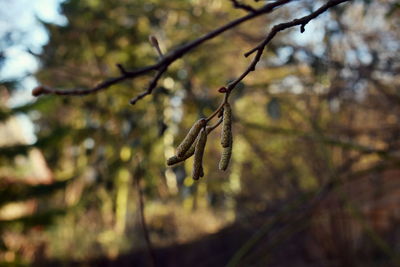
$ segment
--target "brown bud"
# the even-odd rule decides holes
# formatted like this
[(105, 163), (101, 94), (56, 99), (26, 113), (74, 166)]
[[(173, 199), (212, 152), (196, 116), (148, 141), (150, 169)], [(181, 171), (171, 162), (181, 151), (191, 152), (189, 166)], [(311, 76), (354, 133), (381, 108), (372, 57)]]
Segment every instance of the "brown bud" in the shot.
[(227, 168), (229, 164), (232, 152), (232, 143), (230, 146), (223, 148), (223, 150), (219, 164), (219, 169), (223, 171), (225, 171)]
[(223, 87), (219, 88), (218, 92), (220, 93), (224, 93), (228, 92), (228, 89), (226, 87)]
[(230, 145), (232, 142), (232, 113), (231, 108), (229, 103), (225, 103), (224, 107), (223, 118), (223, 122), (221, 136), (221, 144), (224, 148), (230, 146)]
[(39, 86), (35, 87), (32, 91), (32, 95), (36, 97), (37, 97), (44, 93), (45, 92), (45, 88), (42, 86)]
[(189, 149), (194, 142), (200, 131), (206, 124), (206, 120), (204, 118), (199, 120), (192, 126), (192, 127), (187, 134), (184, 139), (178, 147), (177, 146), (176, 155), (179, 157), (183, 157), (183, 156)]
[(157, 38), (153, 35), (151, 35), (149, 36), (149, 40), (150, 44), (154, 47), (158, 47), (159, 46)]
[(197, 142), (195, 147), (194, 158), (193, 166), (192, 177), (194, 180), (198, 180), (200, 177), (204, 176), (204, 170), (203, 172), (202, 162), (206, 143), (207, 139), (207, 134), (205, 130), (201, 130), (200, 136)]

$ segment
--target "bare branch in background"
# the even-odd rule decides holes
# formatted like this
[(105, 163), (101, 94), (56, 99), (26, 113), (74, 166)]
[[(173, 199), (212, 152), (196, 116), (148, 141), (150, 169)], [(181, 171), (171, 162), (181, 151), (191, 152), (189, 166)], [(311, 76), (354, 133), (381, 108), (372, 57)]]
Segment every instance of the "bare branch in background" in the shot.
[(157, 86), (158, 82), (162, 75), (167, 69), (167, 66), (164, 66), (159, 70), (150, 83), (150, 84), (146, 91), (145, 91), (138, 95), (134, 98), (130, 100), (130, 104), (134, 105), (137, 101), (152, 93), (153, 89)]
[(154, 267), (157, 266), (156, 261), (156, 257), (153, 246), (151, 242), (149, 232), (146, 221), (145, 214), (145, 204), (143, 195), (143, 191), (141, 187), (140, 180), (141, 180), (142, 170), (140, 165), (140, 161), (138, 159), (138, 165), (134, 171), (133, 174), (134, 185), (135, 185), (137, 192), (139, 210), (140, 220), (146, 244), (146, 246), (148, 254), (150, 266)]
[(265, 48), (278, 32), (292, 27), (301, 25), (302, 28), (312, 20), (332, 7), (342, 3), (350, 1), (351, 0), (331, 0), (309, 15), (303, 17), (299, 19), (294, 19), (293, 21), (279, 24), (274, 26), (270, 32), (265, 39), (261, 43), (251, 50), (245, 54), (245, 58), (249, 56), (255, 52), (257, 52), (253, 60), (247, 69), (235, 80), (228, 85), (228, 93), (241, 81), (252, 71), (254, 71), (256, 66), (261, 58), (262, 55)]
[(235, 8), (242, 9), (249, 12), (254, 12), (257, 10), (255, 9), (249, 5), (241, 3), (240, 3), (236, 0), (231, 0), (232, 3)]
[[(44, 94), (71, 95), (85, 95), (94, 93), (108, 88), (127, 79), (133, 79), (137, 77), (145, 75), (153, 71), (157, 71), (148, 88), (130, 101), (131, 104), (135, 104), (139, 100), (152, 93), (153, 89), (157, 86), (159, 80), (163, 74), (171, 64), (195, 48), (217, 36), (224, 32), (261, 15), (269, 13), (273, 11), (278, 7), (291, 2), (291, 0), (282, 0), (270, 3), (259, 9), (255, 10), (249, 6), (241, 4), (234, 0), (232, 0), (233, 4), (237, 7), (251, 11), (248, 15), (244, 16), (222, 26), (180, 47), (164, 56), (155, 44), (154, 40), (150, 40), (157, 50), (161, 58), (158, 63), (131, 71), (126, 70), (121, 64), (116, 64), (122, 74), (118, 77), (107, 79), (91, 89), (82, 89), (60, 90), (44, 86), (40, 86), (34, 89), (32, 93), (35, 97)], [(257, 46), (245, 54), (246, 57), (257, 51), (253, 60), (247, 69), (234, 81), (228, 85), (227, 97), (231, 90), (252, 71), (254, 71), (256, 66), (260, 59), (266, 46), (275, 36), (278, 32), (294, 26), (301, 26), (302, 33), (306, 24), (330, 8), (337, 5), (351, 0), (331, 0), (314, 12), (307, 16), (286, 23), (282, 23), (274, 26), (266, 38)], [(218, 112), (221, 108), (222, 104), (218, 109)]]
[[(32, 93), (35, 97), (44, 94), (69, 95), (85, 95), (95, 93), (99, 91), (104, 90), (127, 79), (132, 79), (149, 73), (153, 71), (159, 71), (165, 68), (163, 72), (175, 61), (205, 42), (223, 33), (224, 32), (237, 26), (244, 22), (251, 20), (263, 14), (270, 13), (278, 7), (291, 2), (291, 0), (281, 0), (268, 4), (252, 13), (232, 21), (206, 34), (201, 37), (181, 46), (164, 56), (158, 63), (134, 70), (131, 71), (125, 70), (117, 77), (107, 79), (91, 89), (82, 89), (60, 90), (44, 86), (36, 87)], [(151, 93), (146, 93), (153, 90), (148, 88), (146, 91), (136, 97), (140, 99)], [(155, 82), (157, 82), (160, 77), (156, 76)], [(119, 70), (123, 69), (122, 65), (119, 65)]]

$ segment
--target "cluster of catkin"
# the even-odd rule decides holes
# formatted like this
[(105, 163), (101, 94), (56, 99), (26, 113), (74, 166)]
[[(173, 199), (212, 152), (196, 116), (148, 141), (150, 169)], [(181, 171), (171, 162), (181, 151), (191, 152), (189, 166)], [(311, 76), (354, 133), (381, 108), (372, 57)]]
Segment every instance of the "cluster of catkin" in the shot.
[[(167, 165), (170, 166), (184, 161), (194, 155), (192, 177), (195, 181), (204, 176), (203, 165), (203, 157), (205, 148), (207, 141), (207, 135), (215, 128), (211, 126), (207, 126), (207, 120), (203, 118), (195, 122), (183, 140), (176, 149), (176, 155), (175, 155), (167, 160)], [(219, 169), (225, 171), (228, 167), (232, 152), (232, 145), (233, 141), (232, 134), (232, 111), (229, 103), (227, 102), (223, 105), (222, 122), (221, 143), (223, 150), (219, 164)]]

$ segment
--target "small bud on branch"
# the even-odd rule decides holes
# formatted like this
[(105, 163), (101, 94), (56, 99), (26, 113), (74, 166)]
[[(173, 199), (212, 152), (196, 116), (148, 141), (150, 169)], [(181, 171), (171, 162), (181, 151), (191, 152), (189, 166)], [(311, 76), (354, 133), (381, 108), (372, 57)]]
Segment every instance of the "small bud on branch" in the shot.
[(35, 87), (32, 91), (32, 96), (38, 97), (39, 96), (46, 93), (46, 89), (42, 86), (39, 86)]
[(222, 87), (218, 89), (219, 94), (220, 93), (224, 93), (228, 92), (228, 89), (226, 87)]
[(157, 54), (158, 53), (160, 58), (164, 57), (163, 56), (163, 54), (160, 48), (159, 43), (157, 39), (154, 35), (150, 35), (149, 37), (149, 41), (152, 46), (157, 50)]

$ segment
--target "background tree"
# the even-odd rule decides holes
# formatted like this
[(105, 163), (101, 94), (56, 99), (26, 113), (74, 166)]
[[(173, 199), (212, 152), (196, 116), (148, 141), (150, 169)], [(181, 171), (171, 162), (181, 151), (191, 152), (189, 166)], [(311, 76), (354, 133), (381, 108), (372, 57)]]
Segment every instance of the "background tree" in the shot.
[[(204, 159), (205, 176), (199, 183), (191, 180), (191, 160), (173, 168), (166, 168), (165, 163), (194, 121), (215, 111), (223, 98), (218, 89), (241, 75), (252, 60), (241, 56), (264, 40), (273, 25), (309, 15), (327, 1), (294, 1), (267, 14), (240, 25), (201, 45), (169, 66), (150, 95), (130, 106), (129, 101), (147, 88), (153, 77), (147, 76), (124, 80), (105, 91), (80, 97), (45, 95), (35, 102), (6, 112), (27, 112), (37, 128), (37, 142), (33, 145), (2, 148), (1, 154), (4, 164), (34, 146), (43, 153), (56, 182), (48, 186), (30, 188), (15, 192), (14, 197), (33, 198), (41, 192), (47, 198), (38, 209), (54, 214), (65, 214), (44, 230), (20, 230), (21, 220), (3, 222), (7, 227), (2, 234), (6, 251), (26, 261), (49, 259), (86, 261), (101, 256), (111, 257), (142, 249), (148, 252), (130, 255), (127, 260), (177, 264), (158, 247), (181, 243), (194, 244), (181, 248), (179, 263), (205, 265), (254, 265), (301, 266), (309, 263), (339, 266), (351, 266), (382, 263), (393, 264), (397, 263), (396, 208), (386, 203), (398, 203), (396, 183), (398, 160), (398, 68), (398, 4), (393, 1), (354, 1), (338, 6), (308, 23), (279, 32), (268, 45), (256, 69), (232, 91), (231, 99), (234, 115), (234, 144), (232, 161), (227, 173), (218, 171), (217, 163), (221, 152), (218, 129), (210, 135)], [(245, 9), (232, 7), (242, 4), (236, 1), (80, 1), (70, 0), (61, 5), (69, 24), (64, 26), (46, 25), (51, 37), (41, 56), (42, 67), (35, 76), (51, 92), (57, 88), (89, 88), (110, 76), (124, 76), (124, 71), (159, 63), (158, 54), (147, 40), (150, 34), (156, 35), (165, 54), (238, 17), (255, 14)], [(205, 255), (195, 248), (209, 246), (204, 235), (218, 231), (219, 240), (211, 239), (215, 246), (223, 239), (232, 245), (220, 245)], [(43, 239), (42, 247), (35, 245), (36, 258), (22, 250), (24, 242)], [(247, 1), (254, 9), (265, 8), (265, 3)], [(49, 195), (53, 188), (65, 188), (55, 194)], [(44, 221), (31, 221), (42, 226)], [(230, 239), (229, 230), (237, 239)], [(8, 187), (2, 192), (13, 192)]]

